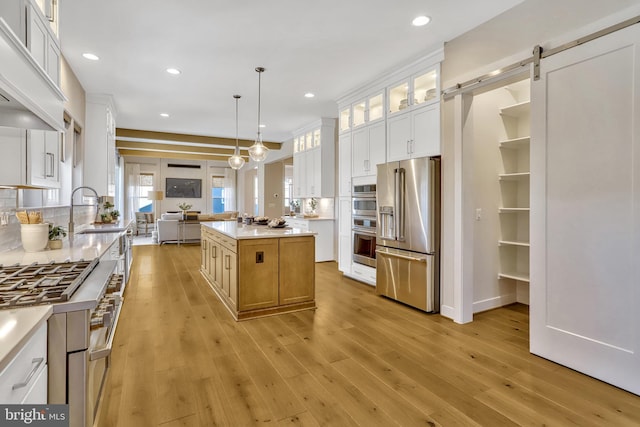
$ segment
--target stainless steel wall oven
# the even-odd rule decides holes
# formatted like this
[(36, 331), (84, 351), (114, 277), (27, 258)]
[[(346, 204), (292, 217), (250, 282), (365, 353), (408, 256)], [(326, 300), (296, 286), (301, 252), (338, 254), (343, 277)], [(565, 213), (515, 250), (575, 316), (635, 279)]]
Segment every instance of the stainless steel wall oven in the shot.
[(376, 184), (368, 184), (366, 185), (354, 185), (353, 192), (352, 226), (353, 244), (353, 251), (352, 258), (353, 262), (365, 265), (372, 267), (376, 267), (376, 243), (377, 219)]

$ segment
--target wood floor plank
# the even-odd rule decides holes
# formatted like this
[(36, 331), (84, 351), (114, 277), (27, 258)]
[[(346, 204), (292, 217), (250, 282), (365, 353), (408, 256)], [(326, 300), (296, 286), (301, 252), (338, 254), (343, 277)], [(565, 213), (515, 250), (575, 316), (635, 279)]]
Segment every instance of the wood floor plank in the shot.
[(155, 381), (157, 393), (156, 408), (157, 417), (160, 424), (175, 420), (196, 414), (195, 397), (191, 384), (190, 378), (186, 376), (186, 368), (181, 367), (158, 371), (155, 374)]
[[(313, 417), (317, 421), (318, 425), (327, 426), (343, 426), (345, 427), (358, 425), (342, 406), (338, 399), (323, 387), (314, 379), (312, 375), (307, 373), (296, 377), (288, 378), (287, 383), (300, 397), (308, 411)], [(284, 420), (280, 422), (283, 424)]]
[(355, 420), (357, 424), (365, 426), (384, 425), (389, 426), (398, 424), (382, 411), (378, 407), (373, 401), (366, 396), (354, 385), (334, 368), (320, 357), (315, 354), (312, 343), (307, 342), (294, 344), (287, 347), (300, 361), (303, 365), (307, 366), (308, 370), (317, 382), (340, 401), (346, 412)]
[(402, 426), (407, 426), (428, 425), (435, 422), (427, 414), (421, 411), (406, 400), (383, 382), (379, 380), (353, 359), (349, 358), (336, 362), (332, 364), (341, 374), (363, 393), (371, 398), (377, 406), (396, 422)]
[(459, 325), (439, 315), (429, 315), (377, 295), (373, 288), (340, 275), (334, 262), (316, 263), (316, 309), (236, 323), (199, 272), (200, 256), (198, 245), (134, 246), (134, 262), (114, 343), (111, 363), (95, 427), (224, 426), (283, 425), (302, 426), (465, 426), (563, 425), (640, 426), (640, 397), (528, 353), (528, 307), (518, 304), (476, 314), (472, 323)]

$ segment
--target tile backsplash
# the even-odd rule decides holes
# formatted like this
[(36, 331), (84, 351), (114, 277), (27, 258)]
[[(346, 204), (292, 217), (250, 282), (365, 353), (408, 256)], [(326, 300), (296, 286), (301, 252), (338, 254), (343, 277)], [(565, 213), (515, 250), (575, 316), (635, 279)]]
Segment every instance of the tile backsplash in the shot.
[[(8, 189), (0, 189), (0, 252), (6, 251), (18, 248), (22, 245), (21, 240), (20, 224), (15, 214), (18, 211), (24, 210), (41, 212), (45, 222), (52, 223), (63, 227), (67, 230), (69, 221), (69, 206), (16, 208), (18, 190)], [(74, 210), (74, 222), (76, 226), (93, 222), (95, 215), (95, 207), (76, 207)], [(4, 219), (7, 219), (6, 225)]]

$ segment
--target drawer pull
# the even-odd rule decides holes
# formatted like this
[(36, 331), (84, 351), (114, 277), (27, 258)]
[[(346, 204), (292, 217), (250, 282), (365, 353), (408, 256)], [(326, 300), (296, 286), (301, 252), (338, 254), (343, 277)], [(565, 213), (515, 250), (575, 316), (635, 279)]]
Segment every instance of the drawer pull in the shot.
[(27, 386), (36, 372), (44, 361), (44, 357), (38, 357), (40, 358), (36, 358), (32, 359), (32, 363), (34, 366), (29, 373), (27, 377), (24, 381), (24, 382), (14, 384), (11, 389), (14, 390)]

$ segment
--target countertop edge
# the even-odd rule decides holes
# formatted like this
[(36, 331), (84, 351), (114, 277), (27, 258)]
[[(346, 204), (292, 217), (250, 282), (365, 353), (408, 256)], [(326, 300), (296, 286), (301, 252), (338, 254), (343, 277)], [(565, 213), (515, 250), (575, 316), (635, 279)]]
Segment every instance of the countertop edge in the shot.
[[(40, 306), (20, 308), (0, 311), (0, 316), (12, 314), (14, 310), (19, 312), (22, 315), (27, 315), (36, 316), (31, 322), (27, 331), (23, 331), (20, 337), (16, 337), (10, 342), (6, 342), (7, 348), (11, 348), (4, 354), (0, 354), (0, 375), (8, 365), (20, 351), (28, 341), (45, 321), (46, 322), (53, 313), (53, 305), (47, 305), (45, 306)], [(25, 319), (21, 319), (17, 321), (16, 327), (19, 323), (25, 324)], [(0, 322), (0, 327), (2, 327), (2, 322)], [(3, 342), (3, 347), (6, 345)]]
[[(318, 232), (289, 227), (281, 228), (270, 228), (266, 226), (246, 225), (231, 221), (207, 221), (200, 224), (202, 225), (235, 240), (261, 239), (278, 238), (286, 238), (310, 236), (315, 236)], [(256, 234), (237, 234), (238, 226), (247, 231)]]

